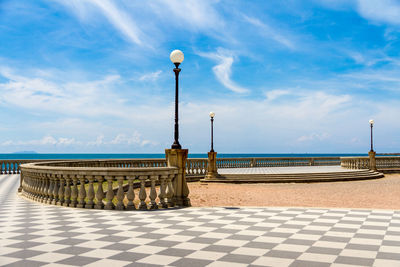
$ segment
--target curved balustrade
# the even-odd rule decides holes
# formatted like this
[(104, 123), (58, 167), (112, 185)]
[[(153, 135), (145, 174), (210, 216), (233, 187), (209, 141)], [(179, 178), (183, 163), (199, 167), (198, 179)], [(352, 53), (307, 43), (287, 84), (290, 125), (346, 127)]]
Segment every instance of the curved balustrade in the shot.
[[(89, 166), (85, 167), (77, 167), (74, 165), (84, 165), (85, 161), (66, 161), (62, 162), (45, 162), (24, 164), (20, 166), (21, 170), (21, 184), (22, 194), (28, 198), (41, 202), (49, 204), (92, 209), (113, 209), (122, 210), (167, 208), (175, 205), (174, 200), (174, 191), (173, 182), (178, 173), (178, 169), (174, 167), (152, 167), (144, 168), (128, 167), (120, 168), (124, 163), (122, 161), (119, 167), (99, 167), (95, 166), (97, 161), (87, 161)], [(134, 181), (140, 181), (140, 188), (137, 190), (134, 189)], [(146, 191), (145, 183), (150, 183), (150, 187)], [(156, 183), (160, 185), (157, 193)], [(116, 194), (114, 187), (115, 183), (117, 187)], [(108, 190), (103, 190), (104, 186)], [(113, 161), (112, 165), (117, 163)]]

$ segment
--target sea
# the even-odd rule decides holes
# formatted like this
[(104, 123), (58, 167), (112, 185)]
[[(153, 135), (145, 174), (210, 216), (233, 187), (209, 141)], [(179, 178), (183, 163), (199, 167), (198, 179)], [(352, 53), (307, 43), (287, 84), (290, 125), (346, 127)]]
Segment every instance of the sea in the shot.
[[(5, 153), (0, 155), (0, 160), (3, 159), (11, 160), (12, 159), (45, 159), (92, 159), (128, 159), (134, 158), (138, 159), (145, 158), (165, 158), (165, 154), (157, 153), (153, 154), (125, 153)], [(368, 153), (363, 154), (355, 154), (347, 153), (337, 154), (321, 153), (317, 154), (309, 153), (290, 153), (284, 154), (278, 153), (274, 154), (270, 153), (265, 154), (259, 153), (218, 153), (216, 158), (241, 158), (264, 157), (334, 157), (357, 156), (368, 156)], [(206, 158), (208, 157), (206, 153), (191, 153), (187, 156), (190, 158)]]

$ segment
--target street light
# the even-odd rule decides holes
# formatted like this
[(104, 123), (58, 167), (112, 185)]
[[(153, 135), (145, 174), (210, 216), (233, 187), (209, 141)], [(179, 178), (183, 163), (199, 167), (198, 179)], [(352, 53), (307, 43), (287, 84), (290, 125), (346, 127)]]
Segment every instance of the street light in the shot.
[(371, 148), (370, 152), (373, 152), (373, 128), (374, 120), (372, 119), (370, 120), (369, 120), (371, 132)]
[(179, 50), (175, 50), (171, 52), (170, 57), (171, 61), (175, 64), (175, 68), (173, 70), (175, 74), (175, 79), (176, 83), (175, 90), (175, 119), (174, 138), (174, 142), (171, 147), (173, 149), (181, 149), (181, 145), (180, 145), (178, 140), (179, 138), (179, 134), (178, 113), (178, 101), (179, 103), (178, 96), (178, 85), (179, 73), (181, 70), (179, 67), (180, 63), (182, 63), (184, 59), (184, 54)]
[(210, 152), (214, 152), (213, 145), (213, 123), (215, 114), (214, 112), (210, 112), (209, 115), (211, 119), (211, 148)]

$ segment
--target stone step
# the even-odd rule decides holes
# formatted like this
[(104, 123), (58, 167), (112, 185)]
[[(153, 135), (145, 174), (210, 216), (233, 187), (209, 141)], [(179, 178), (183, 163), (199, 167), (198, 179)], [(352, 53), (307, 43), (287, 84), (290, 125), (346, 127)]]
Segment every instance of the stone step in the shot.
[(200, 181), (204, 182), (213, 182), (236, 183), (268, 183), (291, 182), (321, 182), (354, 180), (375, 179), (385, 176), (381, 173), (368, 170), (359, 170), (361, 171), (337, 172), (315, 173), (296, 173), (298, 174), (291, 173), (283, 174), (285, 173), (275, 174), (223, 174), (220, 178), (210, 179), (204, 179)]

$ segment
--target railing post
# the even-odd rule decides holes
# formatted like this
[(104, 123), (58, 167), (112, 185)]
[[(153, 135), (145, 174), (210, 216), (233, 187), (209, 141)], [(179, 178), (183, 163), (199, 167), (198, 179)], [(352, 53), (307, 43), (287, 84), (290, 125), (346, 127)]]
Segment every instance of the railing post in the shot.
[(173, 200), (174, 198), (175, 205), (182, 206), (191, 206), (190, 200), (188, 197), (189, 191), (186, 180), (186, 165), (188, 153), (188, 149), (165, 149), (166, 159), (169, 167), (178, 167), (178, 173), (173, 181), (174, 193)]
[(376, 157), (375, 159), (376, 153), (375, 151), (371, 151), (368, 153), (369, 157), (369, 169), (376, 171), (377, 171), (376, 162)]
[(205, 179), (210, 179), (217, 178), (219, 177), (217, 168), (216, 161), (217, 152), (208, 152), (208, 160), (207, 173), (205, 177)]

